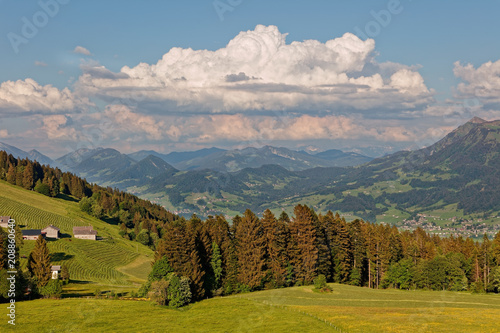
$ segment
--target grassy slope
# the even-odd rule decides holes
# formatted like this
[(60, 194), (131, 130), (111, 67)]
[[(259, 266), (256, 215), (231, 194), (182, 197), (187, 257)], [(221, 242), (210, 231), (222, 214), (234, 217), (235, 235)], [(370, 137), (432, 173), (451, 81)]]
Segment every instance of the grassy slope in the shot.
[[(118, 235), (118, 227), (94, 218), (80, 211), (78, 203), (70, 199), (50, 198), (37, 193), (25, 190), (0, 180), (0, 215), (11, 215), (19, 225), (40, 229), (52, 224), (60, 228), (64, 237), (56, 241), (48, 241), (49, 250), (53, 256), (53, 263), (67, 265), (70, 272), (71, 279), (80, 281), (79, 285), (84, 285), (89, 282), (100, 287), (136, 287), (144, 281), (150, 269), (150, 262), (152, 258), (152, 250), (135, 242), (127, 241)], [(91, 224), (104, 240), (97, 241), (81, 240), (70, 237), (73, 226), (81, 226)], [(34, 246), (35, 241), (25, 241), (20, 254), (27, 256)], [(25, 258), (20, 265), (26, 265)], [(77, 284), (73, 289), (78, 290)], [(83, 289), (89, 289), (88, 285)]]
[[(320, 294), (312, 291), (310, 286), (265, 291), (201, 301), (179, 310), (174, 310), (155, 306), (148, 302), (135, 301), (86, 299), (40, 300), (17, 303), (17, 328), (40, 332), (59, 331), (75, 331), (82, 332), (105, 331), (142, 332), (335, 332), (334, 326), (345, 332), (497, 332), (500, 319), (500, 295), (473, 295), (465, 293), (385, 290), (379, 290), (332, 284), (333, 292), (329, 294)], [(50, 325), (44, 318), (51, 318)], [(7, 324), (2, 321), (0, 329)]]

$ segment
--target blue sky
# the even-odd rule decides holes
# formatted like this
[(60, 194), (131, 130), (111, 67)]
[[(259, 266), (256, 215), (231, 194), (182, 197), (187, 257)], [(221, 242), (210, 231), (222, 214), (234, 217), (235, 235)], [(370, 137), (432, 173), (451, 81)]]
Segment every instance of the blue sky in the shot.
[[(68, 88), (67, 100), (59, 107), (47, 105), (59, 101), (36, 100), (35, 96), (25, 103), (15, 99), (13, 92), (20, 89), (10, 86), (3, 105), (0, 88), (0, 141), (26, 148), (37, 148), (54, 157), (81, 146), (110, 146), (126, 151), (150, 148), (164, 152), (210, 146), (237, 147), (248, 145), (272, 144), (298, 148), (308, 146), (319, 149), (335, 148), (356, 149), (371, 146), (380, 146), (387, 150), (419, 146), (430, 143), (467, 118), (471, 114), (491, 118), (499, 116), (494, 98), (495, 76), (496, 66), (478, 71), (481, 66), (491, 61), (495, 66), (500, 57), (498, 3), (483, 1), (303, 1), (224, 0), (216, 1), (90, 1), (52, 0), (30, 1), (2, 0), (0, 4), (0, 48), (2, 56), (0, 64), (0, 82), (31, 79), (41, 87), (53, 86), (60, 92)], [(199, 94), (198, 85), (215, 87), (214, 81), (176, 87), (177, 95), (156, 93), (145, 96), (138, 102), (123, 103), (124, 94), (130, 94), (129, 85), (139, 83), (136, 91), (158, 89), (157, 82), (151, 83), (158, 74), (134, 70), (135, 80), (122, 81), (117, 77), (101, 83), (103, 73), (121, 73), (123, 65), (134, 69), (139, 63), (154, 65), (173, 48), (216, 51), (222, 49), (241, 32), (254, 31), (257, 25), (274, 26), (280, 34), (286, 34), (286, 44), (314, 40), (321, 44), (350, 32), (364, 40), (370, 36), (375, 46), (363, 44), (367, 51), (363, 58), (345, 70), (351, 84), (379, 89), (380, 95), (369, 95), (372, 109), (364, 105), (319, 97), (308, 104), (302, 99), (285, 95), (292, 85), (304, 94), (304, 89), (331, 84), (328, 78), (302, 84), (302, 80), (308, 80), (316, 71), (298, 73), (293, 77), (275, 73), (269, 67), (258, 71), (259, 76), (244, 75), (247, 86), (229, 87), (224, 92), (212, 90), (195, 104), (181, 96), (184, 88), (191, 94)], [(380, 72), (385, 84), (396, 71), (401, 71), (398, 77), (407, 84), (423, 79), (423, 83), (412, 85), (418, 92), (399, 86), (399, 95), (383, 95), (397, 83), (381, 87), (373, 81)], [(318, 53), (296, 61), (313, 61), (309, 66), (339, 74), (343, 71), (322, 62), (321, 47)], [(32, 23), (41, 20), (36, 32), (13, 48), (12, 34), (25, 38), (22, 30), (26, 20)], [(323, 119), (343, 128), (343, 135), (334, 135), (334, 126), (312, 133), (308, 126), (320, 125)], [(224, 59), (217, 58), (218, 74), (228, 82), (236, 66), (225, 67)], [(236, 89), (248, 95), (248, 99), (212, 101)], [(267, 90), (265, 100), (256, 94), (257, 89), (264, 89), (261, 83), (280, 86), (280, 96)], [(125, 129), (119, 118), (139, 122), (141, 129)], [(240, 140), (230, 127), (252, 127)], [(354, 55), (341, 52), (324, 61), (333, 62)], [(450, 112), (450, 105), (462, 105), (466, 112)], [(210, 134), (219, 124), (224, 134), (216, 136)], [(209, 76), (204, 66), (192, 75)], [(347, 134), (359, 130), (373, 133), (365, 136)], [(88, 55), (74, 52), (77, 45), (89, 51)], [(373, 78), (365, 82), (354, 80), (360, 76)], [(307, 94), (318, 96), (326, 93), (308, 90)], [(161, 75), (183, 72), (166, 69)], [(304, 135), (293, 136), (285, 133), (293, 130)], [(168, 83), (162, 82), (163, 89), (173, 89)], [(273, 29), (260, 33), (277, 35)], [(240, 111), (236, 106), (239, 102), (245, 106)], [(281, 71), (293, 71), (291, 65)], [(347, 84), (340, 79), (335, 84)], [(83, 81), (85, 73), (91, 77)], [(492, 81), (485, 85), (480, 80)]]

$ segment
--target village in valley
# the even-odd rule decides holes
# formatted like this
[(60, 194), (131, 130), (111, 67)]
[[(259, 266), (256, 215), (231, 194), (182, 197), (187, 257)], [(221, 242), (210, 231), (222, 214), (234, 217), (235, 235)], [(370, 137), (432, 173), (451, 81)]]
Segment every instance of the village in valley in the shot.
[[(418, 214), (414, 219), (405, 219), (395, 224), (400, 230), (407, 230), (412, 231), (418, 228), (422, 229), (430, 234), (435, 234), (444, 237), (452, 236), (465, 238), (470, 237), (474, 239), (481, 239), (486, 234), (491, 240), (500, 230), (500, 224), (496, 223), (488, 223), (484, 220), (480, 218), (460, 218), (458, 217), (442, 218), (430, 215), (422, 214)], [(497, 215), (494, 219), (500, 219)]]

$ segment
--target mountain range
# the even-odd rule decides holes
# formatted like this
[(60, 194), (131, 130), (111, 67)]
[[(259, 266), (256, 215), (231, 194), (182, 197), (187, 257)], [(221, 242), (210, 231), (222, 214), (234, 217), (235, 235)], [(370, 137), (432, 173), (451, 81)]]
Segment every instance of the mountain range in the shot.
[[(420, 214), (431, 216), (473, 216), (486, 218), (500, 214), (500, 195), (497, 190), (500, 186), (500, 121), (486, 121), (474, 118), (431, 146), (416, 151), (403, 151), (372, 160), (366, 156), (334, 150), (313, 154), (268, 146), (260, 148), (247, 148), (239, 150), (224, 150), (217, 148), (202, 149), (198, 151), (161, 154), (154, 151), (142, 151), (127, 155), (111, 148), (82, 149), (58, 158), (54, 162), (92, 182), (129, 191), (156, 202), (177, 213), (188, 215), (195, 213), (202, 216), (220, 214), (232, 215), (241, 214), (247, 207), (258, 213), (266, 209), (290, 211), (298, 202), (313, 206), (319, 212), (333, 210), (374, 221), (390, 221), (415, 218)], [(0, 147), (18, 156), (40, 153), (34, 151), (27, 153), (4, 144)]]
[(403, 151), (354, 167), (319, 167), (303, 170), (294, 171), (275, 165), (266, 165), (256, 168), (247, 168), (234, 172), (226, 172), (204, 169), (158, 176), (140, 190), (141, 195), (182, 213), (219, 214), (235, 215), (247, 208), (260, 212), (268, 208), (275, 210), (291, 210), (296, 203), (305, 203), (315, 207), (320, 213), (329, 210), (339, 211), (374, 221), (391, 221), (397, 219), (415, 219), (418, 215), (437, 216), (436, 220), (444, 216), (474, 216), (478, 219), (499, 216), (500, 207), (500, 121), (489, 122), (475, 118), (452, 132), (433, 145), (416, 151)]
[[(316, 167), (345, 166), (361, 164), (372, 160), (372, 158), (351, 152), (343, 152), (339, 150), (331, 150), (315, 155), (304, 152), (299, 152), (284, 148), (266, 146), (261, 148), (254, 148), (250, 147), (245, 149), (225, 150), (218, 148), (210, 148), (187, 152), (174, 152), (167, 154), (163, 154), (153, 151), (141, 151), (127, 155), (110, 148), (99, 148), (91, 149), (83, 148), (63, 156), (55, 160), (55, 164), (64, 169), (75, 173), (89, 181), (118, 187), (124, 189), (129, 186), (143, 186), (146, 181), (158, 175), (159, 170), (170, 171), (193, 171), (208, 170), (224, 172), (234, 172), (251, 167), (260, 167), (267, 164), (279, 165), (290, 171), (298, 171)], [(134, 169), (138, 169), (148, 173), (139, 177)], [(135, 175), (133, 179), (126, 178)], [(135, 165), (140, 163), (140, 167)]]

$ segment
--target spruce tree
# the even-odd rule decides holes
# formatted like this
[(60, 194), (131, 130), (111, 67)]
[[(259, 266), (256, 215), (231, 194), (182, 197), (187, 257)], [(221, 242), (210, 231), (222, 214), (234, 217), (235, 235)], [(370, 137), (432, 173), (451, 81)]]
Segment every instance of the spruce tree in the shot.
[(332, 270), (332, 263), (331, 250), (328, 241), (327, 232), (327, 228), (321, 219), (317, 217), (313, 209), (311, 207), (311, 214), (312, 214), (316, 232), (316, 244), (318, 251), (318, 264), (317, 275), (324, 275), (329, 282), (332, 278), (331, 272)]
[(247, 209), (241, 221), (237, 224), (235, 236), (237, 240), (237, 252), (239, 269), (238, 280), (241, 285), (248, 287), (251, 291), (260, 287), (266, 274), (265, 269), (265, 239), (262, 224), (259, 218), (251, 211)]
[(283, 221), (278, 221), (270, 210), (268, 209), (263, 213), (262, 223), (266, 240), (266, 266), (268, 267), (271, 285), (275, 287), (280, 287), (285, 285), (286, 279), (288, 256), (287, 253), (287, 243), (289, 234), (287, 226)]
[(345, 283), (349, 281), (353, 263), (353, 255), (351, 239), (348, 228), (347, 224), (344, 219), (339, 220), (338, 237), (338, 257), (339, 261), (338, 270), (338, 274), (340, 282)]
[(363, 231), (363, 223), (360, 219), (356, 219), (349, 224), (349, 231), (351, 236), (351, 240), (353, 252), (353, 267), (351, 273), (350, 284), (355, 285), (361, 286), (366, 280), (367, 265), (366, 254), (366, 242), (364, 238)]
[(204, 276), (206, 271), (202, 264), (199, 250), (203, 247), (199, 235), (200, 225), (195, 221), (189, 221), (186, 226), (185, 235), (187, 248), (186, 249), (188, 256), (188, 262), (184, 264), (184, 268), (181, 275), (188, 277), (190, 279), (193, 299), (198, 300), (203, 298), (205, 294), (205, 283)]
[(11, 184), (16, 184), (16, 167), (12, 164), (10, 164), (8, 170), (6, 177), (7, 182), (8, 182)]
[(314, 224), (314, 217), (310, 210), (307, 206), (297, 205), (294, 210), (294, 218), (290, 225), (290, 234), (292, 239), (291, 262), (294, 267), (296, 279), (306, 284), (312, 283), (317, 274), (318, 262), (318, 249), (316, 243), (317, 234)]
[(212, 254), (210, 263), (214, 276), (214, 281), (213, 288), (217, 290), (220, 286), (222, 279), (222, 258), (219, 247), (216, 242), (212, 243)]
[(23, 186), (24, 168), (25, 167), (19, 164), (21, 163), (18, 163), (18, 165), (16, 169), (15, 184), (15, 185), (19, 186)]
[(480, 247), (480, 261), (481, 265), (483, 285), (485, 285), (485, 290), (489, 283), (489, 276), (490, 274), (492, 257), (491, 242), (486, 234), (483, 235), (483, 240)]
[(23, 173), (22, 186), (26, 189), (32, 189), (34, 185), (34, 174), (33, 165), (32, 163), (28, 161), (27, 165), (26, 165)]
[(32, 252), (30, 253), (28, 261), (28, 268), (31, 273), (36, 279), (36, 283), (39, 288), (44, 286), (50, 281), (51, 277), (51, 271), (50, 256), (48, 248), (45, 239), (40, 235), (37, 240), (34, 248)]

